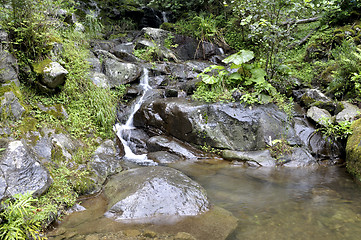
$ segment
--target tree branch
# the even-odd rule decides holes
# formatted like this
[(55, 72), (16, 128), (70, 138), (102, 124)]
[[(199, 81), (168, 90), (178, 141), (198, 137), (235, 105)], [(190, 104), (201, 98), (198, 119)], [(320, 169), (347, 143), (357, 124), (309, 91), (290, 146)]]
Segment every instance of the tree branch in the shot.
[(318, 21), (321, 17), (311, 17), (313, 18), (301, 19), (297, 20), (293, 20), (285, 21), (280, 24), (280, 25), (284, 26), (282, 25), (295, 24), (303, 24), (307, 23), (314, 22)]

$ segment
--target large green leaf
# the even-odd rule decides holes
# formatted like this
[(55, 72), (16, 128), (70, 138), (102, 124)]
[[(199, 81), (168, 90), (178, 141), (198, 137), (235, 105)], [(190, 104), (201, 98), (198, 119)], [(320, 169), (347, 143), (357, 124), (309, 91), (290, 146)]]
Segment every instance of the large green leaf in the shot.
[(255, 82), (259, 82), (264, 81), (264, 78), (267, 74), (265, 70), (261, 68), (255, 68), (250, 70), (252, 74), (252, 78), (256, 80)]
[(254, 54), (253, 51), (247, 50), (240, 50), (239, 52), (231, 55), (223, 60), (221, 60), (225, 63), (233, 63), (236, 65), (240, 65), (245, 63), (253, 59), (254, 58)]
[(218, 82), (219, 80), (219, 78), (212, 76), (204, 74), (203, 76), (202, 74), (202, 81), (207, 84), (214, 84)]

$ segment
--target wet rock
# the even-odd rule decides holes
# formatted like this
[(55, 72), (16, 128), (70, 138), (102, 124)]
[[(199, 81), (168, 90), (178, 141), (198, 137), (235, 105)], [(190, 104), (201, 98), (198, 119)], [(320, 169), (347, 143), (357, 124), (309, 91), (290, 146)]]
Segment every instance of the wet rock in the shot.
[(132, 169), (121, 173), (111, 177), (105, 188), (105, 193), (110, 201), (108, 209), (104, 216), (120, 221), (123, 220), (150, 220), (153, 218), (163, 218), (169, 216), (193, 216), (208, 211), (209, 207), (209, 203), (204, 189), (198, 184), (179, 171), (165, 167), (146, 167), (142, 168)]
[(251, 151), (241, 151), (223, 150), (222, 153), (222, 157), (226, 160), (234, 161), (250, 162), (250, 164), (257, 166), (275, 166), (276, 164), (276, 159), (273, 158), (270, 153), (269, 150)]
[(294, 126), (295, 131), (298, 137), (299, 136), (303, 143), (302, 145), (309, 149), (313, 155), (319, 158), (334, 159), (341, 156), (341, 147), (339, 143), (335, 142), (331, 142), (324, 138), (320, 132), (316, 132), (315, 128), (310, 122), (303, 118), (297, 118), (293, 119), (295, 123)]
[(61, 66), (58, 62), (50, 62), (43, 70), (43, 74), (42, 83), (46, 86), (52, 89), (53, 89), (61, 85), (65, 82), (66, 75), (68, 74), (68, 71)]
[(48, 171), (39, 162), (36, 156), (26, 144), (24, 141), (14, 141), (10, 142), (5, 152), (0, 159), (0, 194), (1, 192), (0, 198), (9, 197), (19, 193), (23, 194), (27, 192), (33, 192), (34, 196), (38, 196), (45, 192), (49, 187), (52, 181)]
[(360, 115), (361, 111), (358, 107), (354, 105), (343, 101), (342, 104), (344, 108), (343, 110), (336, 115), (336, 122), (339, 123), (343, 121), (351, 121), (355, 120), (356, 117)]
[(103, 63), (105, 76), (106, 75), (109, 79), (109, 83), (110, 87), (115, 87), (124, 84), (132, 82), (139, 78), (141, 74), (141, 70), (137, 65), (130, 63), (123, 63), (117, 60), (110, 58), (106, 58)]
[(172, 154), (166, 151), (158, 151), (156, 152), (151, 152), (147, 154), (148, 159), (150, 159), (158, 163), (163, 164), (167, 164), (177, 162), (181, 160), (182, 160), (182, 158), (174, 154)]
[(1, 46), (0, 48), (0, 70), (1, 68), (0, 75), (0, 84), (2, 83), (13, 82), (17, 85), (19, 86), (18, 71), (19, 73), (19, 71), (17, 63), (16, 58), (8, 52), (4, 50), (1, 50)]
[(307, 112), (307, 117), (311, 119), (317, 123), (321, 125), (326, 127), (328, 123), (328, 121), (332, 122), (334, 121), (330, 118), (332, 117), (330, 113), (327, 110), (323, 109), (313, 106)]
[(1, 97), (0, 98), (1, 102), (0, 107), (0, 115), (4, 115), (2, 117), (11, 119), (16, 121), (20, 119), (25, 111), (25, 109), (22, 105), (19, 100), (16, 96), (12, 91), (8, 91), (10, 92), (5, 92), (3, 96)]
[(291, 167), (297, 167), (314, 166), (318, 166), (318, 164), (315, 158), (306, 149), (297, 147), (293, 149), (291, 154), (278, 159), (278, 165), (281, 165)]
[(117, 156), (115, 145), (113, 141), (111, 140), (107, 140), (101, 144), (95, 151), (93, 154), (92, 160), (90, 164), (96, 175), (96, 181), (99, 189), (101, 187), (107, 178), (107, 177), (111, 175), (119, 172), (122, 170), (120, 158), (118, 157)]
[(196, 102), (191, 102), (186, 99), (171, 98), (165, 99), (158, 99), (151, 102), (145, 102), (134, 116), (134, 125), (141, 127), (153, 127), (158, 129), (183, 141), (199, 145), (206, 144), (211, 147), (218, 148), (241, 151), (250, 151), (263, 149), (267, 145), (270, 136), (273, 139), (281, 139), (283, 135), (291, 145), (300, 144), (300, 139), (296, 136), (291, 124), (287, 119), (287, 115), (279, 110), (274, 105), (260, 106), (249, 108), (239, 104), (233, 103), (227, 103), (207, 104)]
[(138, 154), (142, 154), (147, 153), (147, 146), (146, 142), (148, 141), (149, 137), (146, 133), (146, 132), (141, 129), (131, 129), (133, 130), (124, 131), (123, 134), (123, 138), (126, 139), (127, 139), (129, 147), (131, 148), (134, 153)]
[(189, 145), (171, 137), (163, 136), (155, 136), (151, 138), (147, 141), (147, 143), (148, 151), (152, 152), (161, 151), (167, 151), (174, 154), (187, 159), (195, 159), (202, 158), (204, 157), (204, 153), (197, 149)]

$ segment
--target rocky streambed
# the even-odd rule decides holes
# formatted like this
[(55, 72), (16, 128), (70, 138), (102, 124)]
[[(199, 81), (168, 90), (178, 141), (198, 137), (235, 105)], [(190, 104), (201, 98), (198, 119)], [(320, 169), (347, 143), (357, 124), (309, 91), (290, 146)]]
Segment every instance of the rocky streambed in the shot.
[[(128, 34), (127, 38), (92, 42), (91, 55), (88, 60), (92, 67), (90, 77), (94, 84), (101, 88), (115, 88), (123, 84), (130, 84), (126, 97), (129, 105), (120, 105), (117, 113), (119, 124), (124, 124), (123, 134), (115, 139), (98, 140), (99, 145), (89, 161), (76, 167), (89, 169), (92, 183), (84, 192), (89, 194), (99, 193), (98, 197), (82, 201), (83, 207), (79, 207), (57, 227), (47, 235), (53, 239), (265, 239), (313, 239), (357, 239), (360, 207), (357, 200), (361, 191), (341, 169), (333, 166), (343, 162), (345, 153), (342, 145), (337, 142), (330, 143), (316, 129), (316, 124), (322, 124), (322, 116), (333, 117), (337, 120), (353, 120), (358, 113), (358, 109), (345, 103), (335, 103), (315, 89), (303, 89), (300, 85), (293, 95), (304, 108), (295, 111), (293, 120), (274, 104), (247, 106), (236, 101), (225, 103), (204, 103), (192, 100), (191, 96), (198, 82), (197, 75), (207, 67), (223, 58), (223, 49), (214, 44), (204, 43), (200, 49), (196, 40), (182, 36), (175, 36), (176, 49), (164, 48), (164, 40), (170, 33), (161, 29), (145, 28), (141, 31)], [(53, 180), (44, 166), (60, 155), (70, 162), (82, 144), (65, 132), (60, 133), (55, 129), (30, 130), (22, 140), (13, 140), (8, 126), (0, 129), (2, 137), (1, 143), (0, 180), (0, 200), (18, 193), (33, 191), (37, 197), (48, 189)], [(21, 119), (24, 109), (21, 102), (14, 93), (19, 83), (13, 73), (17, 71), (15, 62), (8, 54), (4, 65), (11, 70), (2, 85), (8, 90), (2, 96), (0, 109), (8, 114), (14, 120)], [(158, 60), (150, 64), (134, 56), (134, 50), (157, 47)], [(39, 106), (39, 111), (54, 112), (62, 118), (68, 118), (64, 106)], [(275, 140), (287, 142), (288, 150), (274, 153), (271, 149)], [(143, 77), (147, 78), (147, 88), (143, 87)], [(124, 149), (132, 151), (131, 158)]]

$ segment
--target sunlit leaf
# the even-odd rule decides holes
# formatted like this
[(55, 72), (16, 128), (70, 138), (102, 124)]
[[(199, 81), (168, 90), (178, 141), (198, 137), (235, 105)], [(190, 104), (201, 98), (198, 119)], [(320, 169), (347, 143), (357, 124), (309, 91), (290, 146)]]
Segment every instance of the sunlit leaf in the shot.
[(245, 63), (253, 59), (254, 58), (254, 54), (253, 51), (247, 50), (240, 50), (239, 52), (231, 55), (223, 60), (221, 60), (225, 63), (233, 63), (236, 65), (240, 65)]

